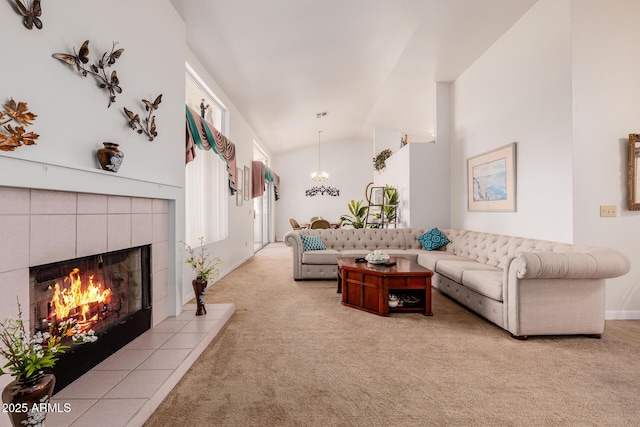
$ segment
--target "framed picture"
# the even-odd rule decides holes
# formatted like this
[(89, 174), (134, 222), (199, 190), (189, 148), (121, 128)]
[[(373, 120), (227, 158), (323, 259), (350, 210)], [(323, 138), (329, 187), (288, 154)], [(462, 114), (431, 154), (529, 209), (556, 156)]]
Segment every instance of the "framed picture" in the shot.
[(497, 149), (468, 159), (467, 165), (468, 211), (497, 211), (516, 212), (516, 142)]
[(249, 167), (245, 166), (244, 169), (244, 182), (243, 186), (244, 200), (248, 200), (250, 199), (251, 191), (250, 187), (251, 185), (251, 171)]
[(629, 157), (628, 182), (628, 209), (634, 211), (640, 211), (640, 134), (629, 134), (629, 152), (628, 159)]
[(243, 169), (239, 167), (237, 168), (237, 172), (238, 188), (236, 194), (236, 206), (242, 206), (243, 204), (243, 185), (244, 181), (243, 174)]

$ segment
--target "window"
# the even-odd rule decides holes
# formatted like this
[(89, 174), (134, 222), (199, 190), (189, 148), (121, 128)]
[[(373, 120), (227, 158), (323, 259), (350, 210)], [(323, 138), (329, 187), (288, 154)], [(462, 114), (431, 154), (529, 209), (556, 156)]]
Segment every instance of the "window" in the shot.
[[(185, 175), (185, 242), (192, 246), (199, 246), (201, 236), (208, 243), (228, 238), (228, 207), (229, 193), (227, 164), (212, 150), (198, 150), (195, 160), (186, 164)], [(227, 110), (222, 103), (204, 83), (190, 66), (186, 63), (186, 104), (200, 114), (204, 114), (204, 119), (222, 133), (226, 135), (226, 120)]]

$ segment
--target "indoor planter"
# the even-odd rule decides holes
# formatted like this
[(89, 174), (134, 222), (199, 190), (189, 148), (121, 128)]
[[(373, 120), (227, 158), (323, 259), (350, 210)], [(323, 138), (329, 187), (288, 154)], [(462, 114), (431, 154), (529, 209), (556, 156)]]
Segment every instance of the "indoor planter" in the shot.
[(350, 200), (352, 201), (348, 204), (348, 208), (351, 215), (342, 215), (340, 218), (341, 223), (341, 227), (346, 225), (351, 226), (355, 229), (364, 228), (366, 215), (367, 215), (367, 206), (362, 206), (363, 200), (357, 202), (354, 200)]
[(196, 316), (206, 314), (205, 299), (205, 292), (209, 279), (214, 279), (219, 276), (219, 270), (217, 267), (221, 262), (220, 257), (212, 258), (205, 247), (204, 237), (200, 237), (200, 246), (198, 250), (183, 242), (188, 254), (188, 258), (184, 261), (191, 266), (196, 273), (196, 277), (192, 282), (197, 305)]
[(18, 304), (19, 318), (8, 318), (0, 324), (0, 353), (7, 361), (0, 371), (0, 375), (9, 373), (16, 378), (6, 386), (2, 392), (3, 408), (8, 414), (14, 426), (43, 426), (47, 412), (48, 406), (55, 384), (55, 376), (45, 370), (53, 367), (65, 349), (74, 343), (94, 342), (97, 338), (92, 330), (82, 332), (77, 325), (75, 319), (51, 323), (47, 331), (38, 331), (33, 335), (25, 329), (19, 302)]

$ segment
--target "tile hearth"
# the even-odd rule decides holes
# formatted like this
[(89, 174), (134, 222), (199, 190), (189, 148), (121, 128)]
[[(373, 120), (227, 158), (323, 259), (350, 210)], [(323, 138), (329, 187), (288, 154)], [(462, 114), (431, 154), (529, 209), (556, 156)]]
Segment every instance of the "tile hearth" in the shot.
[(58, 408), (70, 408), (69, 412), (52, 412), (47, 415), (46, 425), (50, 427), (85, 426), (99, 427), (140, 426), (144, 423), (236, 311), (234, 304), (207, 304), (207, 315), (195, 317), (196, 304), (187, 304), (179, 316), (167, 318), (53, 396), (52, 403), (59, 403)]

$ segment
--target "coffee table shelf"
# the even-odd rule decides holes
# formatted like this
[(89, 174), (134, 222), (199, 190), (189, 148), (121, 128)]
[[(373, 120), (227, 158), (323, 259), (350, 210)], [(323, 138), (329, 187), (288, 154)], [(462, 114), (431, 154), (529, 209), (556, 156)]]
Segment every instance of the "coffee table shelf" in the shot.
[[(347, 306), (383, 316), (388, 316), (394, 312), (422, 312), (426, 315), (432, 315), (431, 302), (431, 279), (433, 272), (408, 259), (400, 258), (391, 258), (389, 262), (396, 262), (394, 266), (376, 265), (365, 263), (356, 263), (354, 258), (345, 257), (338, 259), (338, 292), (342, 292), (342, 304)], [(421, 300), (415, 304), (399, 306), (394, 308), (388, 307), (389, 293), (399, 295), (411, 295)]]

